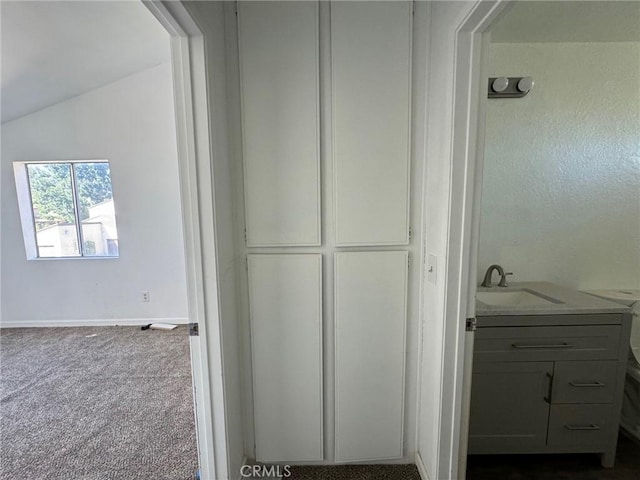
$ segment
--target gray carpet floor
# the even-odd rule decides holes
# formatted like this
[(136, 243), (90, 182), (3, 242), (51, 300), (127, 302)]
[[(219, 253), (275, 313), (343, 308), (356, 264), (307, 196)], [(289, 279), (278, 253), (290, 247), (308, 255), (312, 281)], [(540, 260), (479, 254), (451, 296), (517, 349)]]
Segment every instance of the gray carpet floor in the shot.
[(188, 339), (186, 325), (172, 331), (142, 330), (137, 327), (26, 328), (0, 330), (0, 478), (8, 480), (73, 480), (134, 479), (181, 480), (193, 479), (197, 468), (197, 459)]

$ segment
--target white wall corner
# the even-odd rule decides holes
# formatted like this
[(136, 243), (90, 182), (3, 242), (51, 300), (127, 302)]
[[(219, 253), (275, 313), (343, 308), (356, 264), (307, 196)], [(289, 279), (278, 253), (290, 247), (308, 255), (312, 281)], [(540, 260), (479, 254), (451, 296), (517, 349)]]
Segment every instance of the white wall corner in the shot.
[(252, 465), (256, 462), (251, 462), (248, 457), (245, 454), (242, 459), (241, 466), (238, 472), (237, 479), (238, 480), (242, 480), (248, 478), (242, 474), (242, 467), (246, 465)]
[(416, 452), (415, 457), (415, 464), (422, 480), (430, 480), (430, 478), (428, 474), (419, 452)]

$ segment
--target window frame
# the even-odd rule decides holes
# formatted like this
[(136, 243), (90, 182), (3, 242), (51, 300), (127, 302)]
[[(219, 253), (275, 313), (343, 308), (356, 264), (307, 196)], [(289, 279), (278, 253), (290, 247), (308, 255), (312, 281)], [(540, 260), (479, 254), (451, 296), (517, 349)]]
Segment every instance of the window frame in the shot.
[[(23, 236), (27, 260), (64, 260), (87, 259), (95, 260), (118, 259), (121, 254), (113, 255), (85, 255), (84, 240), (84, 234), (80, 217), (78, 193), (76, 185), (76, 179), (75, 164), (87, 164), (106, 163), (109, 167), (109, 180), (111, 181), (112, 195), (113, 201), (113, 183), (111, 177), (111, 162), (106, 159), (83, 159), (81, 160), (38, 160), (13, 162), (14, 176)], [(40, 256), (39, 248), (37, 240), (37, 230), (32, 197), (32, 192), (28, 169), (28, 165), (50, 165), (53, 164), (70, 164), (70, 180), (74, 214), (76, 237), (78, 244), (78, 255), (68, 256)]]

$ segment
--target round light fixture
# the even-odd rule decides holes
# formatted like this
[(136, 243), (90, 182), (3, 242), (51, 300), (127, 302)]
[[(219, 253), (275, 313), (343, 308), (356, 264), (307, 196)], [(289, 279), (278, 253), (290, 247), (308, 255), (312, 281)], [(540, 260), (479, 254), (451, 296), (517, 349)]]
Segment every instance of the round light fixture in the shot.
[(494, 80), (492, 84), (492, 88), (494, 92), (502, 92), (507, 88), (509, 83), (509, 79), (506, 77), (499, 77)]
[(517, 87), (519, 91), (524, 93), (529, 92), (532, 88), (534, 84), (534, 80), (529, 76), (521, 78), (518, 82)]

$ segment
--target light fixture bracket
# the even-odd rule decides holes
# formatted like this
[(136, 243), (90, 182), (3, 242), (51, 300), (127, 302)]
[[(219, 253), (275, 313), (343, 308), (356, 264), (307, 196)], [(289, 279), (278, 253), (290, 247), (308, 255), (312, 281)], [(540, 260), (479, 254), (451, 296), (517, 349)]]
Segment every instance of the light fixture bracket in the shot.
[[(488, 79), (488, 98), (520, 98), (526, 96), (530, 91), (534, 83), (532, 77), (508, 77), (508, 83), (504, 91), (496, 92), (493, 87), (495, 80), (502, 77), (492, 77)], [(525, 90), (519, 90), (524, 86)]]

